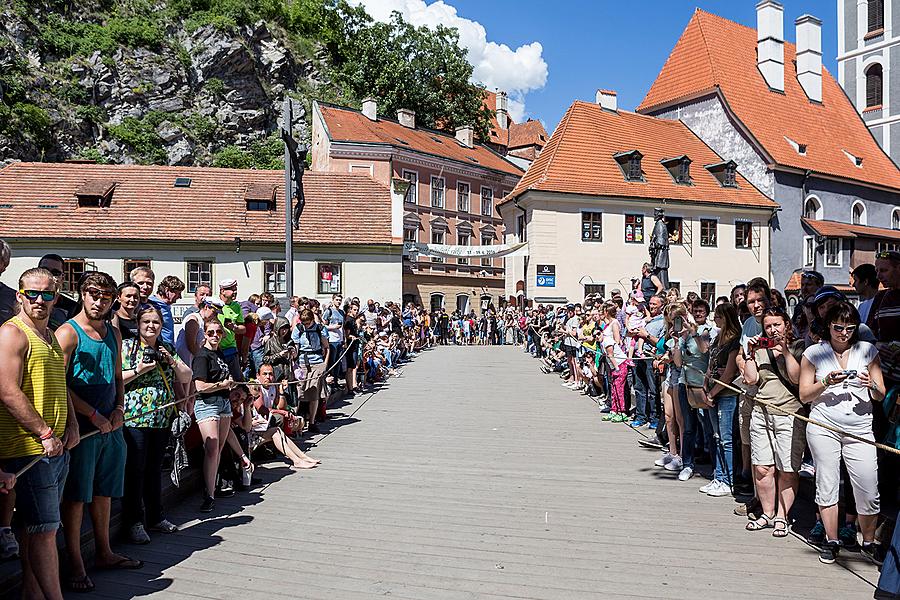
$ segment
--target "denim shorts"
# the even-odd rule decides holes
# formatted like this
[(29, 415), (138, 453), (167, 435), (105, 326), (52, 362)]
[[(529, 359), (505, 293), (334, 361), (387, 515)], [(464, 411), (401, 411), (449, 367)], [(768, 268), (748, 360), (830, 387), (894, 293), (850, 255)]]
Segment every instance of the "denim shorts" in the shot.
[(122, 427), (107, 434), (98, 433), (83, 439), (71, 451), (70, 475), (67, 481), (64, 496), (67, 501), (90, 503), (95, 495), (104, 497), (119, 498), (124, 494), (124, 477), (126, 457), (126, 448)]
[(210, 397), (198, 397), (194, 405), (194, 413), (196, 421), (199, 422), (211, 419), (219, 419), (225, 417), (230, 417), (232, 414), (232, 409), (230, 401), (226, 397), (220, 396), (212, 396)]
[[(56, 531), (60, 526), (60, 504), (68, 474), (70, 457), (69, 452), (65, 452), (61, 455), (53, 458), (43, 457), (18, 479), (15, 486), (16, 496), (16, 517), (27, 533), (32, 534)], [(35, 457), (31, 456), (4, 460), (0, 465), (6, 472), (16, 472), (27, 465)]]

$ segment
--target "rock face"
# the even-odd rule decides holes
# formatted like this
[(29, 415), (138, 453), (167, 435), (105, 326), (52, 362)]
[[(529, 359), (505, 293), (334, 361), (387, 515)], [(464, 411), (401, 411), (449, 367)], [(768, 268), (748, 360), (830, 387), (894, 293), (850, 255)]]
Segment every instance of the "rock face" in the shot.
[[(322, 83), (319, 57), (298, 57), (264, 21), (225, 32), (207, 24), (190, 32), (182, 27), (167, 26), (164, 43), (153, 49), (121, 46), (105, 54), (98, 50), (87, 56), (61, 57), (41, 54), (40, 46), (31, 42), (38, 32), (11, 9), (0, 9), (0, 100), (4, 93), (2, 74), (18, 61), (29, 102), (45, 111), (50, 122), (49, 133), (41, 142), (25, 143), (14, 132), (0, 128), (0, 160), (62, 160), (81, 157), (118, 162), (148, 162), (174, 165), (211, 164), (218, 150), (234, 145), (244, 149), (276, 132), (285, 91), (317, 89)], [(309, 141), (309, 129), (305, 113), (294, 122), (296, 136)]]

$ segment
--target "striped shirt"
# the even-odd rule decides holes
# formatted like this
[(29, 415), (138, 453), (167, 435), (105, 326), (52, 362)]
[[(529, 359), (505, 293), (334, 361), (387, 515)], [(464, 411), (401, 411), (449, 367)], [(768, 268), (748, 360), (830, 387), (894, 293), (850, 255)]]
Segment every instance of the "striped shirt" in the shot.
[[(67, 413), (66, 373), (63, 352), (53, 333), (48, 330), (52, 344), (48, 344), (17, 316), (13, 316), (8, 322), (25, 333), (29, 343), (23, 366), (21, 390), (33, 405), (36, 411), (58, 436), (62, 436), (66, 425)], [(21, 427), (19, 423), (8, 411), (4, 405), (0, 404), (0, 438), (3, 442), (0, 446), (0, 459), (5, 459), (39, 455), (43, 453), (43, 448), (37, 436)]]
[[(885, 343), (896, 342), (900, 337), (900, 290), (896, 289), (880, 290), (874, 297), (868, 317), (868, 324), (878, 340)], [(885, 379), (891, 380), (886, 385), (895, 384), (900, 381), (900, 360), (887, 361), (882, 357), (882, 369)]]

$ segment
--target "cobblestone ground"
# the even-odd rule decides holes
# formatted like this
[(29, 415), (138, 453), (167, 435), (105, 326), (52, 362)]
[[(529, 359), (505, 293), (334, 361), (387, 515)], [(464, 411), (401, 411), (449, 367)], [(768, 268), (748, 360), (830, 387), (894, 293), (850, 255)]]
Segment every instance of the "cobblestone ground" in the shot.
[(830, 566), (819, 564), (816, 552), (795, 536), (776, 540), (767, 532), (743, 532), (744, 520), (732, 515), (733, 500), (700, 495), (701, 477), (680, 484), (674, 474), (652, 468), (656, 454), (636, 446), (637, 433), (622, 424), (601, 423), (594, 402), (560, 387), (558, 378), (539, 374), (534, 360), (514, 348), (450, 347), (426, 351), (378, 393), (358, 397), (343, 406), (310, 453), (324, 461), (320, 469), (298, 475), (272, 463), (257, 471), (265, 483), (254, 491), (218, 501), (217, 511), (199, 522), (194, 498), (169, 511), (173, 521), (184, 524), (184, 531), (172, 536), (157, 536), (152, 545), (119, 549), (148, 563), (142, 571), (91, 574), (97, 586), (93, 598), (274, 598), (369, 599), (380, 596), (408, 599), (583, 598), (806, 598), (871, 599), (878, 572), (853, 554)]

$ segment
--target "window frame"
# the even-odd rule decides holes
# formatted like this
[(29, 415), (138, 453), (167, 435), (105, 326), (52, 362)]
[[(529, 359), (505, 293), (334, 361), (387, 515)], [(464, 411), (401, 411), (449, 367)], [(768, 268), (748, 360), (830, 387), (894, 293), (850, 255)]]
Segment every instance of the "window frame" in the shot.
[[(712, 217), (700, 217), (699, 222), (700, 238), (699, 242), (701, 248), (718, 248), (718, 231), (719, 219)], [(713, 239), (712, 243), (704, 243), (704, 224), (712, 223), (714, 228), (713, 235)]]
[[(735, 249), (740, 250), (753, 250), (753, 222), (749, 220), (737, 219), (734, 222), (734, 233)], [(747, 225), (749, 234), (746, 238), (747, 242), (747, 246), (738, 245), (738, 225)]]
[[(685, 217), (680, 215), (666, 215), (664, 218), (670, 240), (670, 245), (684, 246), (684, 225)], [(673, 221), (677, 220), (679, 224), (677, 228), (679, 236), (677, 242), (671, 241), (671, 236), (672, 232), (669, 228), (669, 221), (675, 222)]]
[[(456, 192), (457, 196), (457, 212), (467, 213), (471, 213), (471, 185), (469, 182), (457, 180)], [(460, 186), (465, 186), (467, 190), (465, 195), (466, 199), (466, 204), (465, 209), (461, 208), (460, 201)]]
[(152, 269), (152, 259), (148, 258), (144, 259), (140, 258), (123, 258), (123, 276), (122, 281), (130, 281), (130, 272), (134, 269), (140, 267), (147, 267)]
[[(213, 275), (214, 261), (209, 259), (187, 258), (185, 260), (185, 273), (186, 293), (194, 294), (200, 285), (205, 285), (209, 286), (211, 291), (215, 291), (212, 285), (214, 279)], [(192, 286), (191, 279), (191, 264), (203, 264), (208, 265), (209, 282), (205, 282), (199, 279), (196, 284)], [(202, 277), (203, 272), (201, 269), (200, 273)]]
[[(410, 182), (410, 187), (404, 199), (405, 204), (406, 203), (418, 205), (418, 193), (419, 175), (418, 171), (406, 169), (401, 170), (401, 178)], [(413, 179), (409, 179), (408, 175), (412, 175)]]
[[(470, 246), (472, 234), (468, 233), (461, 233), (457, 230), (457, 245), (462, 246)], [(462, 265), (469, 265), (469, 257), (457, 257), (457, 264)], [(463, 238), (466, 238), (464, 243)]]
[[(624, 243), (629, 244), (638, 244), (643, 245), (646, 240), (645, 229), (646, 215), (642, 213), (627, 213), (622, 216), (624, 217), (623, 234)], [(632, 223), (632, 240), (628, 241), (628, 234), (629, 218), (635, 219)], [(638, 239), (638, 227), (640, 231), (640, 239)], [(638, 218), (641, 222), (638, 224)]]
[[(493, 245), (494, 237), (481, 234), (480, 236), (481, 246), (488, 246)], [(482, 257), (480, 260), (480, 266), (485, 267), (493, 267), (493, 258), (486, 258)], [(487, 244), (484, 242), (487, 241)]]
[(600, 293), (601, 297), (605, 297), (606, 286), (606, 282), (596, 282), (589, 284), (583, 284), (585, 297), (590, 294)]
[[(814, 194), (809, 194), (804, 201), (803, 214), (804, 218), (815, 220), (822, 220), (824, 213), (824, 205), (819, 197)], [(812, 217), (807, 216), (807, 208), (810, 202), (815, 202), (817, 207), (814, 216)]]
[[(705, 280), (700, 280), (698, 283), (698, 294), (701, 299), (706, 300), (710, 307), (710, 312), (714, 311), (715, 305), (715, 300), (717, 296), (717, 281)], [(703, 289), (704, 285), (713, 285), (713, 290), (712, 295), (708, 298), (704, 296)]]
[[(277, 296), (278, 294), (285, 295), (287, 290), (286, 283), (286, 262), (283, 260), (264, 260), (262, 273), (263, 275), (263, 291)], [(274, 266), (281, 266), (282, 281), (281, 282), (281, 288), (279, 291), (278, 270), (274, 271), (275, 279), (275, 284), (274, 289), (270, 289), (269, 282), (269, 265)]]
[[(413, 243), (418, 243), (418, 235), (419, 229), (415, 227), (404, 227), (404, 242)], [(412, 239), (409, 239), (410, 236), (407, 235), (407, 232), (413, 232)]]
[[(444, 229), (440, 229), (432, 228), (430, 234), (431, 244), (445, 244), (445, 234), (447, 233)], [(440, 256), (431, 256), (430, 258), (432, 263), (444, 263), (444, 257)], [(440, 236), (440, 240), (436, 242), (435, 238), (436, 234)]]
[(802, 250), (803, 254), (803, 268), (815, 268), (815, 259), (816, 251), (815, 236), (810, 236), (808, 235), (803, 237), (803, 246)]
[[(841, 238), (833, 237), (826, 237), (824, 244), (824, 266), (831, 268), (840, 268), (842, 265), (842, 258), (843, 244)], [(835, 262), (829, 262), (829, 243), (837, 243), (837, 252), (833, 254), (836, 258)]]
[[(863, 72), (865, 81), (865, 85), (864, 89), (865, 95), (865, 109), (873, 109), (883, 105), (884, 97), (884, 72), (883, 65), (879, 62), (875, 61), (865, 67)], [(870, 83), (870, 78), (874, 79), (876, 76), (878, 79), (878, 87)], [(878, 73), (877, 77), (873, 71), (877, 68)]]
[[(599, 210), (581, 210), (581, 220), (580, 241), (583, 243), (603, 243), (603, 212)], [(597, 238), (593, 237), (594, 225), (594, 217), (590, 216), (587, 221), (590, 225), (589, 231), (592, 233), (587, 239), (584, 236), (585, 217), (588, 215), (597, 215), (597, 219), (599, 220), (599, 237)]]
[(891, 219), (890, 228), (893, 230), (900, 230), (900, 208), (894, 208), (891, 212)]
[[(316, 283), (316, 291), (317, 295), (343, 294), (344, 281), (343, 276), (343, 263), (339, 261), (326, 261), (316, 261), (316, 269), (315, 273)], [(321, 278), (322, 270), (322, 266), (328, 266), (337, 267), (338, 289), (335, 289), (329, 285), (329, 289), (325, 291), (322, 290), (322, 281), (328, 281)], [(335, 271), (332, 270), (332, 281), (334, 278)]]
[[(480, 187), (481, 209), (481, 215), (491, 217), (493, 216), (494, 208), (494, 191), (492, 187), (483, 185)], [(490, 207), (488, 212), (485, 212), (485, 200), (488, 199), (490, 203)], [(485, 196), (486, 189), (489, 193), (488, 196)]]
[[(444, 177), (431, 175), (430, 180), (429, 193), (430, 199), (430, 204), (431, 208), (436, 208), (441, 209), (445, 208), (446, 202), (446, 182)], [(435, 203), (435, 192), (440, 191), (439, 205)], [(436, 189), (435, 184), (436, 180), (440, 182), (440, 187)]]
[[(77, 287), (78, 281), (87, 269), (87, 261), (83, 258), (63, 258), (63, 274), (60, 280), (60, 292), (78, 293)], [(80, 266), (80, 270), (72, 267)]]
[[(884, 30), (884, 15), (885, 11), (884, 6), (884, 0), (867, 0), (866, 7), (866, 30), (867, 34), (870, 34)], [(878, 8), (878, 12), (872, 12), (873, 5)]]
[[(431, 313), (435, 312), (441, 308), (445, 308), (445, 294), (441, 292), (432, 292), (429, 297), (429, 306)], [(436, 297), (440, 298), (440, 305), (435, 309), (434, 302)]]
[[(867, 225), (867, 210), (865, 204), (859, 200), (855, 200), (851, 206), (851, 224), (856, 225)], [(859, 221), (856, 220), (856, 211), (857, 207), (861, 207), (861, 211), (859, 217)]]

